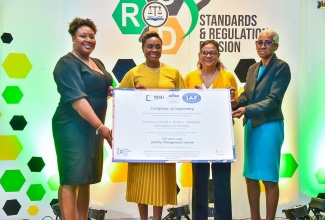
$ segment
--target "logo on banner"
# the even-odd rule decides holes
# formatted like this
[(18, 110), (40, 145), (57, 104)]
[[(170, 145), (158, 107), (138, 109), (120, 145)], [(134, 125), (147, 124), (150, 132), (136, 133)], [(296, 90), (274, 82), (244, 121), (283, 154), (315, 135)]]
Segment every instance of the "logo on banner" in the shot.
[(159, 2), (149, 2), (144, 8), (142, 13), (143, 19), (146, 24), (151, 27), (158, 27), (156, 28), (163, 26), (166, 22), (168, 18), (168, 11), (166, 6)]
[[(193, 0), (124, 0), (120, 0), (112, 15), (122, 34), (139, 34), (141, 40), (141, 36), (146, 32), (150, 30), (156, 30), (160, 35), (164, 43), (163, 48), (163, 54), (176, 54), (185, 39), (195, 28), (198, 22), (199, 14), (198, 12), (210, 2), (210, 0), (202, 0), (197, 3)], [(188, 8), (192, 17), (190, 26), (186, 33), (180, 23), (178, 14), (184, 2)]]
[(317, 1), (317, 9), (325, 9), (325, 2), (323, 1)]

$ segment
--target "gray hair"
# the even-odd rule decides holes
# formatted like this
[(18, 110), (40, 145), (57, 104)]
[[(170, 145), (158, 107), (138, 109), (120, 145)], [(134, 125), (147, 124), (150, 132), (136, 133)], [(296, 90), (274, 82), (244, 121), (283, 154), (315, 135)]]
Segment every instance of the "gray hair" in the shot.
[(262, 33), (261, 31), (259, 35), (264, 34), (271, 34), (273, 37), (273, 39), (276, 45), (277, 44), (279, 43), (279, 36), (275, 30), (269, 29), (265, 29), (267, 30), (263, 30)]

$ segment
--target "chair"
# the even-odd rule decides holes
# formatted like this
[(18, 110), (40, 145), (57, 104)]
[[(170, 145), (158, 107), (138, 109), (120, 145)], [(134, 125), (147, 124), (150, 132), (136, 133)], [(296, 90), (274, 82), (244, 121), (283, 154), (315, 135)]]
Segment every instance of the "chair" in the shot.
[(325, 199), (317, 198), (311, 198), (311, 200), (309, 204), (309, 210), (308, 208), (309, 213), (311, 210), (316, 220), (319, 220), (324, 219), (324, 216), (319, 213), (324, 212), (325, 212)]
[(98, 210), (90, 208), (89, 209), (88, 220), (94, 219), (97, 220), (103, 220), (105, 219), (105, 215), (107, 212), (107, 210), (101, 210), (103, 209)]
[(299, 205), (295, 207), (290, 209), (286, 209), (281, 212), (284, 212), (285, 214), (287, 219), (294, 220), (309, 220), (312, 218), (308, 215), (307, 206), (305, 205), (303, 206)]
[(163, 218), (163, 220), (181, 220), (181, 216), (182, 217), (184, 216), (187, 220), (191, 220), (190, 219), (188, 215), (189, 214), (190, 214), (189, 206), (187, 205), (184, 206), (175, 208), (170, 208), (166, 210), (170, 213), (168, 215)]

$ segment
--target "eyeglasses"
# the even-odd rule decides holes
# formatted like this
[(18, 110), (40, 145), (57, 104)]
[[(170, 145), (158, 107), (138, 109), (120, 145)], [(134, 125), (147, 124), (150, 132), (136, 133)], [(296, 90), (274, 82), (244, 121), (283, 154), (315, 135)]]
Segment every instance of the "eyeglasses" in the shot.
[(200, 51), (200, 53), (204, 56), (210, 55), (212, 57), (217, 55), (218, 53), (219, 55), (219, 52), (212, 50), (213, 51), (209, 51), (203, 50), (205, 51)]
[(255, 41), (256, 46), (262, 47), (264, 44), (265, 47), (269, 47), (273, 44), (275, 44), (275, 42), (268, 41), (262, 42), (264, 41)]

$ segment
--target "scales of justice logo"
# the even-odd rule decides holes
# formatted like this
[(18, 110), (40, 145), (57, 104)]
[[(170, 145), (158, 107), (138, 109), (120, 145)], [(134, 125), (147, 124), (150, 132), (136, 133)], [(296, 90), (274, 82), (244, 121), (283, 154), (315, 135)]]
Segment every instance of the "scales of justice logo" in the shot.
[(167, 7), (163, 4), (159, 2), (149, 2), (143, 9), (143, 14), (142, 12), (143, 19), (146, 24), (151, 27), (157, 28), (163, 26), (166, 22), (168, 19), (169, 14), (168, 11)]
[(142, 16), (143, 20), (147, 26), (143, 30), (140, 36), (139, 41), (144, 33), (148, 31), (150, 27), (153, 28), (158, 28), (163, 26), (167, 22), (169, 17), (176, 17), (183, 3), (185, 3), (190, 11), (192, 18), (191, 24), (188, 31), (182, 38), (184, 38), (190, 34), (194, 29), (198, 21), (199, 11), (203, 8), (208, 5), (211, 0), (202, 0), (197, 3), (193, 0), (147, 0), (147, 3), (144, 7), (142, 11)]

